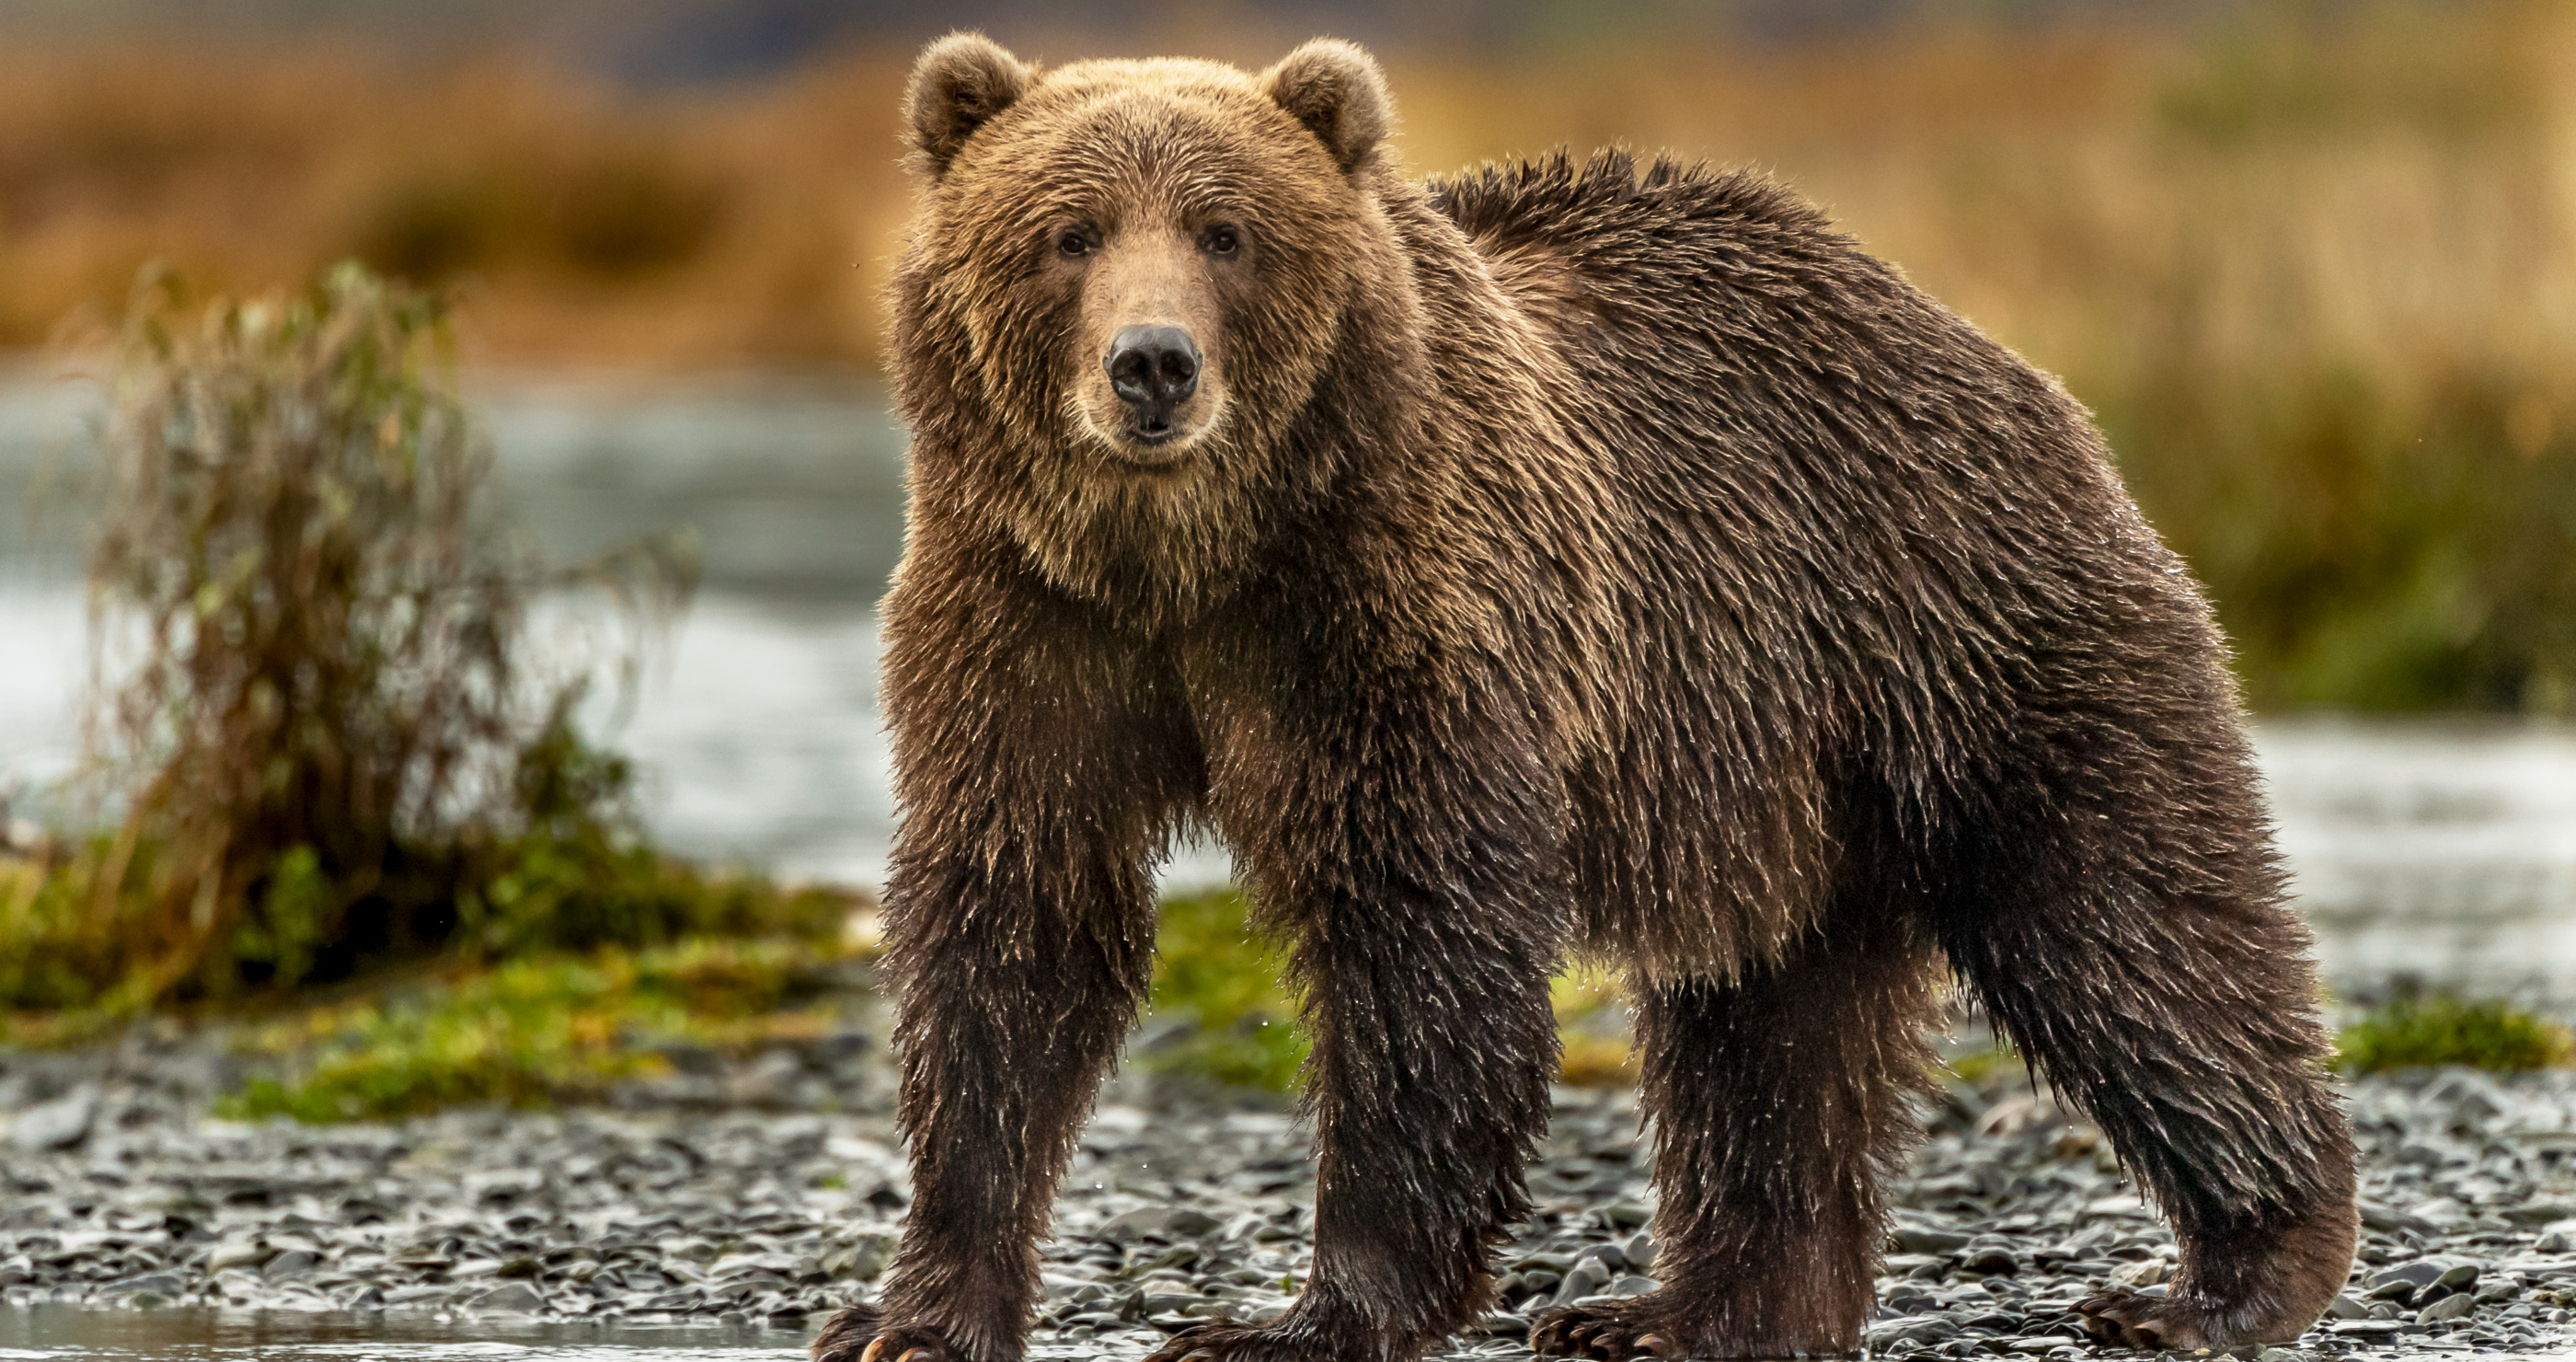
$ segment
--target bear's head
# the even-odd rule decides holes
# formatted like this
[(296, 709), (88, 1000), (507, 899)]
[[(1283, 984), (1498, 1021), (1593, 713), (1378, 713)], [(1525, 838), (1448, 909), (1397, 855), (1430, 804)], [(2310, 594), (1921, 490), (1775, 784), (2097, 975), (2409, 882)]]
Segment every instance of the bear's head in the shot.
[(977, 34), (934, 42), (919, 59), (906, 97), (905, 134), (923, 194), (894, 294), (902, 403), (916, 433), (915, 494), (1003, 522), (1061, 587), (1161, 614), (1199, 601), (1298, 496), (1333, 477), (1333, 440), (1312, 435), (1320, 402), (1347, 428), (1355, 407), (1385, 407), (1419, 364), (1411, 275), (1385, 208), (1392, 180), (1380, 152), (1393, 115), (1380, 72), (1360, 48), (1330, 40), (1309, 43), (1258, 75), (1202, 60), (1094, 61), (1041, 73)]

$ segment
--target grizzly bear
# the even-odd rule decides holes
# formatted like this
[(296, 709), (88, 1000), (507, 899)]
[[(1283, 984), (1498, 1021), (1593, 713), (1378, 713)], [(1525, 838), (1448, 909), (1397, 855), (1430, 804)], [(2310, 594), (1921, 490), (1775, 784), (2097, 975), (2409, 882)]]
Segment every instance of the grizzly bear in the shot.
[(1215, 1321), (1171, 1339), (1159, 1359), (1409, 1360), (1493, 1303), (1492, 1253), (1528, 1208), (1521, 1169), (1547, 1119), (1557, 1055), (1547, 981), (1572, 952), (1627, 969), (1653, 1144), (1659, 1289), (1543, 1316), (1531, 1346), (1558, 1355), (1738, 1358), (1850, 1351), (1871, 1308), (1884, 1179), (1908, 1145), (1944, 968), (2108, 1138), (2180, 1237), (2168, 1294), (2106, 1293), (2080, 1307), (2103, 1340), (2183, 1350), (2295, 1337), (2344, 1283), (2357, 1233), (2351, 1139), (2327, 1082), (2308, 938), (2289, 909), (2220, 637), (2198, 588), (2133, 507), (2086, 412), (2055, 383), (1932, 301), (1771, 180), (1608, 154), (1413, 183), (1390, 160), (1387, 88), (1359, 48), (1319, 40), (1258, 75), (1192, 60), (1090, 61), (1043, 74), (976, 35), (929, 47), (905, 98), (920, 204), (893, 292), (899, 404), (911, 430), (908, 546), (881, 619), (900, 811), (886, 916), (914, 1202), (881, 1298), (831, 1321), (814, 1352), (836, 1362), (1008, 1362), (1022, 1355), (1052, 1201), (1095, 1091), (1134, 1021), (1154, 954), (1153, 868), (1178, 830), (1203, 826), (1229, 844), (1302, 994), (1317, 1180), (1313, 1269), (1295, 1306), (1271, 1323)]

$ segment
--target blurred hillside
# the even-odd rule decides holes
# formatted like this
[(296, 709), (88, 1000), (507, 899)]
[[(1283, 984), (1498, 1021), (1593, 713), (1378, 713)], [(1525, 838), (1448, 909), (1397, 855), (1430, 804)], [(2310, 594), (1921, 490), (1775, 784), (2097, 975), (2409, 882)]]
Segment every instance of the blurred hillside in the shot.
[(353, 254), (394, 273), (460, 285), (470, 352), (495, 364), (871, 368), (881, 360), (880, 290), (909, 204), (894, 145), (895, 105), (915, 39), (954, 16), (1048, 60), (1162, 49), (1262, 62), (1314, 27), (1378, 41), (1406, 121), (1399, 153), (1424, 174), (1517, 154), (1618, 143), (1776, 170), (1955, 308), (2057, 373), (2102, 416), (2147, 509), (2214, 587), (2259, 705), (2576, 711), (2576, 4), (2502, 2), (2310, 7), (2003, 5), (1970, 24), (1957, 6), (1747, 4), (1701, 12), (1457, 1), (1424, 20), (1354, 6), (1291, 22), (1279, 10), (1175, 7), (1148, 22), (1060, 6), (943, 10), (816, 4), (326, 7), (346, 23), (288, 22), (310, 6), (213, 5), (185, 28), (156, 27), (177, 5), (6, 0), (0, 47), (0, 347), (42, 344), (69, 314), (110, 315), (145, 259), (166, 257), (207, 288), (260, 288)]
[(361, 38), (432, 57), (499, 45), (540, 52), (573, 68), (643, 84), (759, 78), (838, 46), (912, 47), (955, 28), (983, 28), (1034, 54), (1189, 51), (1250, 63), (1305, 37), (1329, 33), (1382, 48), (1499, 54), (1659, 42), (1769, 41), (1930, 26), (1971, 19), (2033, 25), (2102, 17), (2173, 19), (2214, 12), (2232, 0), (1521, 0), (1421, 0), (1398, 6), (1359, 0), (1174, 0), (1144, 6), (1120, 0), (734, 0), (410, 0), (0, 0), (0, 34), (38, 38), (127, 34), (140, 29), (242, 39), (324, 35)]

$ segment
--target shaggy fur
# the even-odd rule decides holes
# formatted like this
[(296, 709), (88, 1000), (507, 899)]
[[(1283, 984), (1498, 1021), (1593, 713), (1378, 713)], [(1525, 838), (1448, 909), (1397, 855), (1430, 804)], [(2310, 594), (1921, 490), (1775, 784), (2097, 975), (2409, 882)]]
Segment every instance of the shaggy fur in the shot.
[[(1661, 1290), (1544, 1319), (1535, 1346), (1596, 1356), (1776, 1357), (1855, 1347), (1883, 1229), (1876, 1183), (1903, 1153), (1941, 964), (2101, 1127), (2176, 1224), (2184, 1262), (2169, 1295), (2087, 1302), (2105, 1336), (2184, 1349), (2294, 1337), (2342, 1283), (2356, 1231), (2349, 1136), (2325, 1083), (2306, 938), (2288, 911), (2217, 631), (2190, 578), (2133, 509), (2086, 414), (2053, 383), (1908, 286), (1786, 191), (1754, 175), (1564, 157), (1421, 187), (1385, 163), (1390, 106), (1374, 65), (1347, 44), (1312, 43), (1259, 77), (1198, 61), (1100, 62), (1039, 74), (978, 37), (950, 37), (924, 54), (906, 111), (923, 200), (896, 288), (899, 400), (914, 433), (908, 554), (883, 616), (901, 820), (887, 910), (916, 1201), (882, 1300), (827, 1327), (818, 1357), (1009, 1362), (1021, 1355), (1050, 1205), (1086, 1109), (1134, 1017), (1152, 959), (1150, 868), (1175, 830), (1197, 820), (1233, 846), (1266, 926), (1289, 940), (1315, 1046), (1305, 1097), (1319, 1152), (1316, 1262), (1299, 1304), (1269, 1325), (1214, 1323), (1173, 1340), (1165, 1358), (1407, 1360), (1487, 1307), (1490, 1253), (1527, 1209), (1520, 1169), (1544, 1123), (1556, 1051), (1545, 984), (1570, 950), (1613, 956), (1631, 969), (1656, 1149)], [(1183, 327), (1206, 365), (1170, 439), (1132, 424), (1103, 366), (1120, 327)]]

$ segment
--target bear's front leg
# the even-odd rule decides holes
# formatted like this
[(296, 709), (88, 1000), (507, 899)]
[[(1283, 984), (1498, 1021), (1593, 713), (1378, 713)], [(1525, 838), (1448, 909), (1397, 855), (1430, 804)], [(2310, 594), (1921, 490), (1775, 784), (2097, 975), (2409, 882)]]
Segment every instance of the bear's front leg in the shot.
[(1477, 1316), (1490, 1302), (1489, 1258), (1510, 1224), (1527, 1214), (1522, 1167), (1546, 1119), (1557, 1045), (1546, 990), (1550, 953), (1545, 939), (1453, 915), (1459, 904), (1392, 894), (1369, 901), (1346, 900), (1298, 953), (1297, 968), (1311, 992), (1306, 1017), (1316, 1039), (1308, 1093), (1319, 1151), (1314, 1264), (1302, 1296), (1284, 1317), (1264, 1326), (1218, 1321), (1175, 1337), (1154, 1355), (1154, 1362), (1406, 1362)]
[(1150, 977), (1153, 937), (1149, 856), (1179, 812), (1199, 799), (1204, 767), (1169, 676), (1149, 659), (1096, 646), (1057, 607), (977, 580), (949, 559), (936, 521), (917, 525), (905, 582), (888, 601), (885, 682), (900, 812), (886, 898), (886, 975), (895, 996), (900, 1118), (910, 1152), (914, 1196), (897, 1256), (878, 1300), (836, 1316), (812, 1344), (816, 1362), (1018, 1362), (1038, 1289), (1037, 1248), (1080, 1125), (1134, 1018)]
[[(1365, 728), (1318, 733), (1302, 751), (1270, 753), (1255, 769), (1281, 776), (1281, 785), (1218, 790), (1221, 807), (1255, 877), (1264, 920), (1293, 937), (1291, 976), (1305, 988), (1304, 1020), (1315, 1046), (1305, 1082), (1318, 1153), (1315, 1256), (1301, 1299), (1266, 1326), (1215, 1320), (1172, 1338), (1148, 1362), (1405, 1362), (1479, 1315), (1491, 1301), (1490, 1255), (1528, 1209), (1522, 1172), (1548, 1116), (1558, 1045), (1546, 986), (1559, 954), (1564, 886), (1550, 788), (1509, 716), (1453, 712), (1432, 717), (1381, 704)], [(1245, 836), (1248, 807), (1273, 811)]]
[(892, 940), (888, 958), (898, 989), (897, 1042), (901, 1051), (900, 1115), (911, 1151), (913, 1198), (898, 1254), (879, 1301), (835, 1316), (812, 1346), (817, 1362), (1007, 1362), (1020, 1358), (1038, 1284), (1037, 1242), (1048, 1224), (1059, 1181), (1098, 1082), (1113, 1064), (1150, 972), (1151, 918), (1141, 871), (1071, 892), (1087, 875), (1059, 861), (1052, 867), (1028, 864), (997, 878), (987, 867), (950, 867), (936, 878), (900, 865), (889, 898)]

